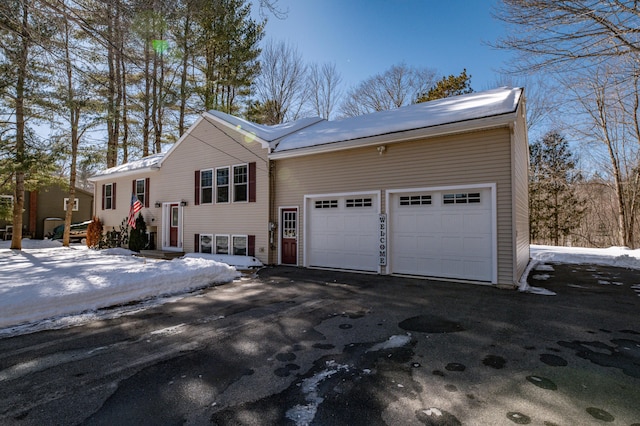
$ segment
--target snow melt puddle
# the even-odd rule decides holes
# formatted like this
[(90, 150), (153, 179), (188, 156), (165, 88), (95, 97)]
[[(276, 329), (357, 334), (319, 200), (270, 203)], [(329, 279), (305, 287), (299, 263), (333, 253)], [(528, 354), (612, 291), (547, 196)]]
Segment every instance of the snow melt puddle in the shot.
[(548, 274), (537, 274), (532, 276), (532, 279), (539, 280), (548, 280), (551, 276)]
[(535, 266), (534, 270), (544, 272), (551, 272), (555, 271), (555, 270), (552, 265), (542, 264), (538, 264), (540, 265)]
[(326, 362), (327, 369), (309, 378), (302, 381), (302, 391), (308, 404), (302, 405), (297, 405), (290, 409), (286, 413), (286, 417), (294, 422), (299, 426), (310, 424), (316, 414), (318, 407), (325, 399), (318, 394), (318, 385), (326, 379), (341, 371), (348, 371), (349, 367), (347, 365), (339, 364), (332, 360)]

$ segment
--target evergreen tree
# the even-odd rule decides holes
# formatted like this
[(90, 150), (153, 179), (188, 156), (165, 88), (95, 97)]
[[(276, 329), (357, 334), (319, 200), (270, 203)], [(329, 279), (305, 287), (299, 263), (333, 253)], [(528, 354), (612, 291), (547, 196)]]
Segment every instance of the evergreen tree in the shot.
[(417, 96), (415, 103), (419, 103), (459, 95), (471, 93), (473, 92), (470, 81), (472, 76), (467, 74), (466, 68), (458, 76), (450, 75), (448, 77), (444, 77), (429, 89), (427, 93), (422, 93)]
[(136, 227), (130, 230), (129, 239), (129, 249), (133, 251), (139, 252), (147, 246), (146, 222), (140, 212), (138, 216), (135, 221)]
[(569, 149), (569, 145), (565, 137), (556, 131), (550, 131), (541, 139), (530, 145), (530, 171), (529, 194), (530, 220), (530, 235), (532, 241), (543, 242), (550, 242), (555, 245), (559, 245), (562, 239), (568, 235), (579, 226), (580, 221), (584, 214), (584, 201), (578, 198), (575, 191), (575, 185), (583, 179), (576, 168), (573, 156)]

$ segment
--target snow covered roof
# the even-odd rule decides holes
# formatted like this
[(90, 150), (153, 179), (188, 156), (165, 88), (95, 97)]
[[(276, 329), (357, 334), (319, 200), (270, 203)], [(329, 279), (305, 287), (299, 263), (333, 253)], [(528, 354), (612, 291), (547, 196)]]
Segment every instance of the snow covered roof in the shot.
[(277, 144), (273, 152), (277, 154), (300, 149), (341, 142), (350, 141), (371, 137), (462, 122), (512, 113), (516, 111), (522, 92), (521, 88), (500, 87), (496, 89), (441, 99), (407, 106), (392, 110), (384, 111), (333, 121), (323, 121), (284, 137)]
[(91, 181), (96, 181), (103, 177), (115, 175), (123, 175), (151, 169), (158, 165), (165, 155), (165, 153), (156, 153), (143, 158), (100, 171), (88, 179)]
[(294, 121), (271, 126), (258, 124), (218, 111), (212, 110), (207, 113), (217, 118), (229, 127), (235, 128), (239, 132), (256, 136), (266, 142), (272, 142), (285, 136), (325, 120), (319, 117), (310, 117), (299, 119)]

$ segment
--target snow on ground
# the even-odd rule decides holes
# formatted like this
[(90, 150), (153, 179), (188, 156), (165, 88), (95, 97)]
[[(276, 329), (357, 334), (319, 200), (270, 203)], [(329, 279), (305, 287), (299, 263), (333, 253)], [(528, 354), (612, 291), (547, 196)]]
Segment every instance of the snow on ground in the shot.
[[(539, 271), (553, 271), (553, 267), (544, 263), (588, 264), (619, 267), (640, 270), (640, 250), (631, 250), (625, 247), (612, 247), (604, 249), (594, 248), (567, 247), (532, 245), (530, 247), (530, 254), (531, 260), (527, 268), (520, 281), (519, 289), (520, 291), (546, 295), (555, 295), (555, 293), (542, 288), (529, 286), (527, 282), (527, 277), (532, 270)], [(543, 279), (548, 278), (548, 274), (535, 275), (533, 278)]]
[[(234, 256), (222, 258), (208, 255), (194, 254), (170, 261), (152, 260), (133, 256), (131, 251), (123, 249), (90, 250), (80, 245), (63, 248), (60, 241), (23, 239), (23, 251), (10, 250), (10, 241), (0, 242), (0, 337), (48, 328), (57, 328), (93, 319), (109, 317), (142, 309), (149, 304), (166, 302), (177, 295), (214, 284), (229, 282), (241, 276), (236, 269), (222, 262), (248, 267), (262, 266), (255, 258)], [(593, 264), (640, 269), (640, 251), (617, 247), (598, 249), (540, 246), (533, 245), (531, 249), (531, 261), (520, 283), (520, 290), (540, 294), (554, 294), (547, 290), (527, 285), (526, 278), (532, 270), (545, 272), (554, 270), (548, 263)], [(147, 301), (121, 310), (106, 308), (138, 301)], [(399, 337), (397, 342), (386, 343), (404, 343)], [(640, 285), (635, 289), (640, 295)]]
[(185, 257), (170, 261), (154, 260), (133, 256), (133, 252), (125, 249), (90, 250), (80, 245), (64, 248), (59, 241), (24, 239), (22, 251), (9, 250), (9, 241), (0, 243), (0, 335), (13, 332), (5, 328), (23, 324), (31, 324), (57, 318), (93, 312), (102, 308), (187, 292), (214, 284), (230, 282), (241, 275), (234, 267), (203, 257)]

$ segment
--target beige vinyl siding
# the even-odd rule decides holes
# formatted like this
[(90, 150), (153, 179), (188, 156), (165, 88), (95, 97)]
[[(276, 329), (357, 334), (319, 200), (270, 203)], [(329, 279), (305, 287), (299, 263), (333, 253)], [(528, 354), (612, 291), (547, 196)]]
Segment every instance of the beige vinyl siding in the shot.
[[(144, 218), (149, 232), (155, 232), (150, 227), (155, 226), (160, 209), (154, 209), (153, 205), (155, 194), (154, 182), (157, 175), (157, 171), (146, 171), (121, 177), (106, 176), (104, 179), (95, 181), (95, 194), (94, 198), (95, 214), (104, 224), (104, 231), (108, 231), (119, 228), (123, 220), (128, 218), (132, 195), (132, 181), (136, 179), (141, 179), (150, 178), (149, 191), (149, 195), (150, 199), (149, 208), (143, 208), (141, 212)], [(102, 186), (106, 184), (112, 184), (116, 182), (116, 193), (115, 195), (116, 209), (102, 210)]]
[[(511, 136), (509, 127), (402, 143), (387, 143), (385, 153), (379, 154), (376, 146), (360, 148), (332, 153), (327, 153), (277, 160), (275, 168), (276, 183), (275, 206), (303, 206), (304, 195), (364, 191), (382, 191), (381, 209), (385, 209), (384, 191), (388, 189), (414, 188), (495, 183), (497, 192), (498, 282), (513, 283), (512, 219), (511, 198)], [(299, 259), (303, 260), (302, 253), (304, 245), (304, 211), (301, 209), (300, 220)]]
[(529, 219), (528, 190), (529, 158), (529, 150), (526, 126), (525, 121), (526, 114), (525, 107), (525, 103), (521, 102), (516, 121), (514, 131), (513, 142), (514, 162), (513, 176), (514, 188), (514, 200), (515, 212), (514, 216), (515, 226), (515, 264), (513, 281), (517, 282), (526, 269), (530, 256)]
[[(183, 249), (186, 253), (195, 251), (195, 234), (255, 235), (255, 255), (261, 262), (268, 263), (268, 214), (269, 208), (267, 152), (258, 141), (251, 141), (218, 124), (220, 130), (204, 118), (164, 160), (157, 178), (150, 185), (155, 197), (150, 201), (169, 202), (187, 200), (187, 206), (183, 208)], [(256, 202), (231, 202), (224, 205), (215, 203), (195, 205), (195, 170), (214, 169), (214, 183), (215, 181), (215, 168), (246, 164), (256, 162)], [(156, 209), (158, 213), (157, 222), (161, 219), (161, 209)], [(157, 230), (161, 229), (160, 222)]]

